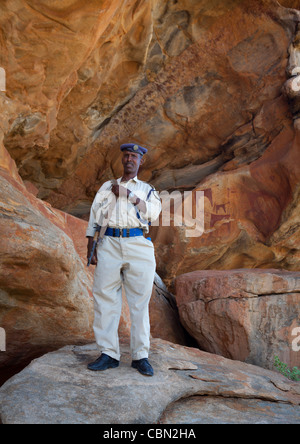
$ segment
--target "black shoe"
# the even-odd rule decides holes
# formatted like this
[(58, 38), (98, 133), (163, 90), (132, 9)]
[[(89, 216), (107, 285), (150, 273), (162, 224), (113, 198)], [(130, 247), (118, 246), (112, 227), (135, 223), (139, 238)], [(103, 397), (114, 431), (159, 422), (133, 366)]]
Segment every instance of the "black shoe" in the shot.
[(90, 370), (95, 371), (102, 371), (106, 370), (110, 368), (115, 368), (119, 366), (119, 361), (103, 353), (102, 353), (100, 357), (95, 361), (89, 364), (88, 364), (87, 368)]
[(132, 367), (136, 369), (142, 374), (146, 376), (153, 376), (154, 374), (153, 368), (152, 367), (147, 358), (142, 358), (144, 359), (137, 360), (133, 360), (132, 363)]

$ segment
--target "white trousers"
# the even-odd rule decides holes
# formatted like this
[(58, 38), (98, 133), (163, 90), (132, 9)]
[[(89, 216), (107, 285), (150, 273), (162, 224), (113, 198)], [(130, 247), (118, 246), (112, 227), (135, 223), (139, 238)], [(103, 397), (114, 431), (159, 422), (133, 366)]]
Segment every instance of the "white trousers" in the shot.
[(122, 307), (122, 286), (123, 284), (130, 312), (131, 322), (131, 352), (133, 361), (148, 357), (150, 346), (150, 335), (149, 304), (152, 292), (156, 265), (153, 243), (142, 236), (127, 238), (116, 238), (105, 235), (103, 241), (98, 247), (97, 255), (98, 261), (94, 276), (93, 290), (95, 314), (94, 323), (94, 330), (96, 341), (101, 351), (115, 359), (120, 360), (120, 354), (118, 330)]

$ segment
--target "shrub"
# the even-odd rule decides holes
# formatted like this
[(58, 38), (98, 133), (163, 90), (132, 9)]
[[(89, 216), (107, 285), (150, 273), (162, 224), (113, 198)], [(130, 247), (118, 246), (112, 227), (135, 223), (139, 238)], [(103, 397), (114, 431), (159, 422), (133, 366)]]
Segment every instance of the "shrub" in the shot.
[(282, 374), (289, 379), (293, 381), (300, 381), (300, 369), (296, 367), (295, 367), (292, 369), (289, 368), (287, 364), (283, 363), (279, 358), (278, 356), (275, 356), (274, 361), (274, 365), (277, 370)]

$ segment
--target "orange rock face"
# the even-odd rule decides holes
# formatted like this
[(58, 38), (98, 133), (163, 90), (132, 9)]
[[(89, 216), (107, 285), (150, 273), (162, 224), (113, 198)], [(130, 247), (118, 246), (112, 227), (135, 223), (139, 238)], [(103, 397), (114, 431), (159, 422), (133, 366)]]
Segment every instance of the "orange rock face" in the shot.
[[(20, 176), (38, 189), (38, 196), (49, 201), (53, 206), (86, 219), (94, 194), (105, 180), (120, 175), (119, 144), (132, 139), (146, 145), (151, 150), (140, 176), (161, 190), (205, 190), (205, 234), (202, 238), (181, 242), (182, 235), (176, 230), (162, 229), (155, 239), (159, 254), (159, 270), (169, 283), (176, 274), (199, 268), (282, 267), (292, 270), (299, 270), (299, 253), (297, 219), (294, 209), (298, 204), (298, 185), (299, 143), (295, 121), (298, 110), (298, 96), (293, 87), (298, 65), (298, 48), (297, 25), (299, 13), (296, 2), (286, 1), (281, 4), (274, 0), (239, 2), (194, 2), (135, 1), (100, 1), (85, 2), (72, 0), (60, 2), (10, 0), (1, 6), (1, 23), (3, 38), (0, 42), (3, 56), (2, 63), (7, 75), (7, 103), (0, 105), (8, 114), (3, 143), (17, 163)], [(170, 257), (170, 249), (177, 252)]]
[[(298, 179), (300, 172), (300, 157), (299, 144), (292, 128), (288, 127), (274, 140), (266, 152), (258, 160), (236, 170), (217, 173), (202, 181), (192, 193), (196, 196), (197, 191), (204, 191), (204, 233), (200, 236), (186, 237), (186, 228), (174, 227), (155, 227), (153, 237), (156, 243), (159, 260), (159, 273), (170, 283), (173, 276), (194, 270), (201, 269), (266, 268), (272, 267), (299, 270), (299, 251), (300, 245), (299, 220), (297, 215), (298, 201)], [(176, 251), (175, 259), (171, 254)]]

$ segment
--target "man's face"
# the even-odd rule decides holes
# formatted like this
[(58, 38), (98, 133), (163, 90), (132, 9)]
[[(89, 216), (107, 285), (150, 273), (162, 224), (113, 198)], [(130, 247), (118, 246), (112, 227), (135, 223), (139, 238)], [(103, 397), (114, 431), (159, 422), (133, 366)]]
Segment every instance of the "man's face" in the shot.
[(140, 165), (142, 165), (143, 161), (143, 159), (140, 154), (124, 150), (123, 153), (122, 162), (125, 174), (133, 174), (137, 175)]

